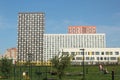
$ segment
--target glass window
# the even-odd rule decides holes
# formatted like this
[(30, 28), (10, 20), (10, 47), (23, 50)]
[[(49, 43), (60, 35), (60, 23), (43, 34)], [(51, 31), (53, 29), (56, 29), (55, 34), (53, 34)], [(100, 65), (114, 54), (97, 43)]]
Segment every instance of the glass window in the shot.
[(96, 58), (92, 57), (91, 56), (91, 60), (94, 60)]
[(89, 57), (86, 57), (86, 60), (89, 60)]
[(108, 60), (109, 60), (109, 57), (105, 58)]
[(97, 60), (99, 60), (99, 57), (97, 57)]
[(109, 52), (106, 52), (106, 55), (109, 55)]
[(104, 52), (101, 52), (101, 55), (104, 55)]
[(68, 55), (70, 53), (68, 52), (62, 52), (63, 55)]
[(92, 52), (88, 52), (88, 55), (92, 55)]
[(83, 52), (81, 52), (81, 55), (83, 55)]
[(110, 55), (113, 55), (113, 52), (110, 52)]
[(96, 52), (96, 55), (99, 55), (99, 52)]
[(110, 57), (111, 60), (116, 60), (116, 57)]
[(103, 57), (100, 57), (100, 60), (103, 60)]
[(76, 60), (83, 60), (82, 57), (76, 57)]
[(71, 52), (71, 55), (74, 56), (75, 54), (75, 52)]
[(94, 52), (92, 52), (92, 55), (94, 55)]
[(107, 60), (106, 56), (105, 58), (104, 56), (104, 60)]
[(116, 53), (115, 51), (115, 55), (119, 55), (119, 54), (118, 50)]
[(80, 52), (76, 52), (77, 55), (80, 55)]

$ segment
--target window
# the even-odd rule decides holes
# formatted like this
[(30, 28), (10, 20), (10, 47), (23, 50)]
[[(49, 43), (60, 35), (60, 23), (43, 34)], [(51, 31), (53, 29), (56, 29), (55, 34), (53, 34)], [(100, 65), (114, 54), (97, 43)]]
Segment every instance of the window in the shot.
[(109, 57), (106, 57), (107, 60), (109, 60)]
[(92, 57), (91, 56), (90, 60), (94, 60), (96, 58)]
[(63, 55), (69, 55), (69, 52), (62, 52)]
[(110, 52), (110, 55), (113, 55), (113, 52)]
[(99, 55), (99, 52), (96, 52), (96, 55)]
[(81, 55), (83, 55), (83, 52), (81, 52)]
[(86, 57), (86, 60), (89, 60), (89, 57)]
[(100, 60), (103, 60), (103, 57), (100, 57)]
[(92, 52), (88, 52), (88, 55), (92, 55)]
[(97, 60), (99, 60), (99, 57), (97, 57)]
[(119, 55), (119, 54), (118, 50), (116, 53), (115, 51), (115, 55)]
[(77, 55), (80, 55), (80, 52), (76, 52)]
[(106, 56), (105, 58), (104, 56), (104, 60), (107, 60)]
[(101, 52), (101, 55), (104, 55), (104, 52)]
[(75, 52), (71, 52), (71, 55), (74, 56), (75, 54)]
[(109, 52), (106, 52), (106, 55), (109, 55)]
[(76, 57), (76, 60), (83, 60), (83, 58), (81, 57)]
[(92, 52), (92, 55), (94, 55), (94, 52)]
[(110, 57), (111, 60), (116, 60), (116, 57)]

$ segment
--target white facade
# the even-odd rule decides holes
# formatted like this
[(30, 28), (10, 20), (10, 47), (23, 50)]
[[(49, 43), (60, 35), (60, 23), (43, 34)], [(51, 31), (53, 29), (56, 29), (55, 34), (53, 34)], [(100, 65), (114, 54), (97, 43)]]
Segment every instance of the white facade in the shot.
[(44, 57), (44, 61), (50, 60), (52, 58), (59, 53), (59, 49), (62, 48), (104, 48), (106, 47), (105, 34), (44, 34), (43, 46), (44, 50), (43, 48)]
[(84, 52), (84, 58), (83, 57), (83, 50), (80, 49), (83, 49), (83, 48), (65, 48), (67, 49), (63, 48), (65, 49), (61, 49), (61, 54), (65, 54), (63, 55), (68, 54), (72, 57), (71, 58), (72, 64), (77, 65), (81, 65), (83, 61), (83, 60), (84, 59), (84, 61), (86, 64), (90, 64), (105, 63), (110, 63), (108, 64), (113, 63), (117, 63), (120, 61), (118, 60), (120, 57), (120, 48), (84, 48)]

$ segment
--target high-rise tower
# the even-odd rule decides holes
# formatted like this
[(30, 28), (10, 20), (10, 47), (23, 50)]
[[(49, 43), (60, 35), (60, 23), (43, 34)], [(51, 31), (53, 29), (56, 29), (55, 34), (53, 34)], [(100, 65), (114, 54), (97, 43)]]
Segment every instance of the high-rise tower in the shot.
[(43, 41), (44, 25), (44, 13), (38, 13), (40, 12), (34, 13), (35, 12), (26, 13), (22, 12), (24, 13), (19, 13), (18, 20), (18, 61), (22, 61), (22, 62), (26, 61), (30, 61), (34, 62), (43, 60)]

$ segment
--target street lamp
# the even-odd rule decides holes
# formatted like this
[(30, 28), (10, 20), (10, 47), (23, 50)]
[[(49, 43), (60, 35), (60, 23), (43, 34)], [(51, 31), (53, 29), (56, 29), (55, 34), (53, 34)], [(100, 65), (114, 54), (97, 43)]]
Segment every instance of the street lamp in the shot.
[(29, 75), (31, 78), (31, 80), (32, 80), (32, 67), (31, 63), (32, 59), (32, 54), (30, 53), (28, 53), (28, 61), (29, 65), (28, 63), (29, 67)]
[(84, 53), (85, 49), (79, 49), (82, 51), (83, 55), (83, 80), (85, 80), (85, 68), (84, 61), (85, 57), (84, 59)]

